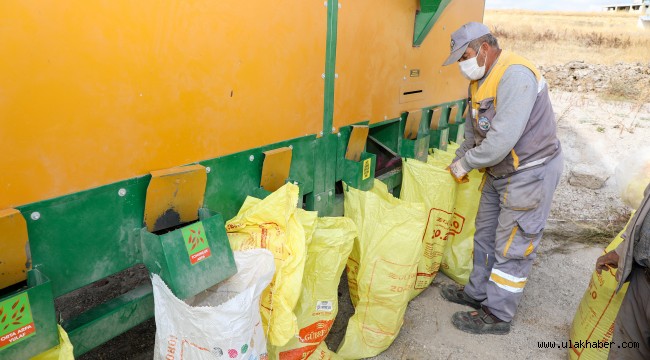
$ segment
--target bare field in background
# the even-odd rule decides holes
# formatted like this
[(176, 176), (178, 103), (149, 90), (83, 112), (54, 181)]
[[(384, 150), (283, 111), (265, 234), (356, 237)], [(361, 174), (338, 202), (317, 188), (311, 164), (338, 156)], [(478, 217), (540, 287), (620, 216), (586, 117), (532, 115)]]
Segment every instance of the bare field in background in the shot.
[(599, 12), (590, 13), (548, 12), (539, 12), (516, 10), (486, 10), (484, 20), (498, 39), (502, 48), (512, 50), (528, 58), (539, 65), (552, 65), (563, 64), (576, 60), (594, 64), (613, 64), (618, 62), (635, 63), (648, 63), (650, 59), (650, 30), (637, 28), (638, 14)]

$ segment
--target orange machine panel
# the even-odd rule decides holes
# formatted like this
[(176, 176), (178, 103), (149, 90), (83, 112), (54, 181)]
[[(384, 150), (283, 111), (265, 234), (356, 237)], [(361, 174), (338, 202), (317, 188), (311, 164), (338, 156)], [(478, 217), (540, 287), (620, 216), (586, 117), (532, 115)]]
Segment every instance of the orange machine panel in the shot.
[(26, 271), (31, 268), (31, 257), (29, 253), (28, 237), (26, 221), (19, 211), (14, 209), (5, 209), (0, 211), (0, 289), (13, 285), (25, 280), (28, 277)]
[(54, 0), (32, 1), (0, 0), (0, 151), (0, 209), (37, 201), (145, 174), (152, 170), (172, 167), (310, 134), (316, 134), (322, 129), (323, 97), (327, 19), (327, 8), (319, 1), (113, 0)]
[(415, 14), (420, 0), (360, 0), (348, 1), (342, 0), (339, 19), (336, 71), (338, 75), (335, 87), (334, 125), (338, 127), (366, 120), (374, 123), (398, 117), (402, 112), (464, 98), (467, 93), (467, 82), (460, 73), (457, 65), (442, 67), (443, 62), (449, 54), (451, 33), (468, 21), (483, 21), (484, 0), (457, 0), (450, 3), (439, 18), (420, 47), (412, 47)]

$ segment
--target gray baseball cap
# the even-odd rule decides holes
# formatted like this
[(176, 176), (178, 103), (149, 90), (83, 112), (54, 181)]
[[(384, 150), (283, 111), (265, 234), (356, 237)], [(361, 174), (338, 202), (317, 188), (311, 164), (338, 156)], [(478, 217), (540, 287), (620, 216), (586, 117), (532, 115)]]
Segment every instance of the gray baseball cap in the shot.
[(470, 22), (465, 24), (457, 30), (451, 35), (451, 53), (442, 66), (446, 66), (456, 62), (462, 57), (468, 46), (471, 41), (490, 33), (490, 31), (488, 27), (481, 23), (474, 22)]

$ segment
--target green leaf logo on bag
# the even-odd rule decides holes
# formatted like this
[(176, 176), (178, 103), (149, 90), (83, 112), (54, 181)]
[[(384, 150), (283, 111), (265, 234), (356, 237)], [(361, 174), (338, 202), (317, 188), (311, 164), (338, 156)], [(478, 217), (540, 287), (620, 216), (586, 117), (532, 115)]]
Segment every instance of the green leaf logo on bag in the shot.
[(32, 316), (31, 310), (27, 293), (23, 293), (0, 302), (0, 349), (13, 345), (23, 340), (35, 335), (35, 327)]
[(193, 265), (211, 256), (211, 252), (202, 222), (197, 222), (181, 229), (184, 240), (191, 264)]

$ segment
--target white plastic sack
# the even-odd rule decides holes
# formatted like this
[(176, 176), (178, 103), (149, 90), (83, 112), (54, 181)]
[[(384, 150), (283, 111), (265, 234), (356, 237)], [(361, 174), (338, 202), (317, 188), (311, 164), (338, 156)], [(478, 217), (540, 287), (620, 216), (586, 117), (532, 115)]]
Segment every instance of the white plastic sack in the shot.
[(275, 270), (273, 254), (264, 248), (239, 252), (233, 252), (238, 272), (227, 280), (189, 299), (185, 302), (175, 297), (160, 277), (154, 274), (152, 278), (155, 308), (156, 333), (154, 353), (154, 360), (197, 360), (230, 359), (263, 360), (268, 359), (265, 336), (263, 329), (259, 310), (260, 296), (271, 280)]

